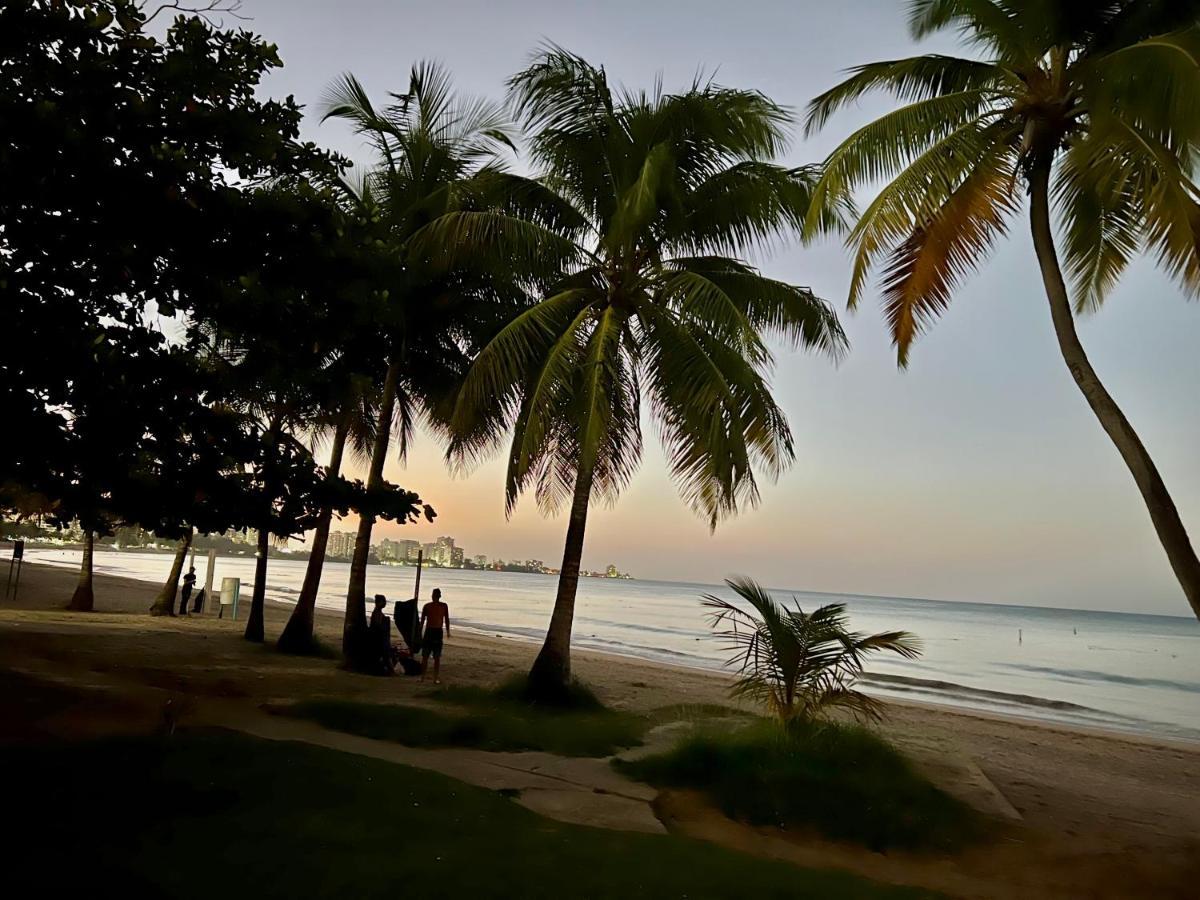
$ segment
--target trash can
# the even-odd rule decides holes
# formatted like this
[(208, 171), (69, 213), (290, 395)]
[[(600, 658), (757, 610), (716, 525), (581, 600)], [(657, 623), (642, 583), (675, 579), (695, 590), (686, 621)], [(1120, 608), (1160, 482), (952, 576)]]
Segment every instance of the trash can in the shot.
[(217, 617), (222, 619), (226, 607), (230, 607), (232, 617), (236, 622), (240, 587), (240, 578), (234, 577), (224, 577), (221, 584), (220, 601), (220, 610)]

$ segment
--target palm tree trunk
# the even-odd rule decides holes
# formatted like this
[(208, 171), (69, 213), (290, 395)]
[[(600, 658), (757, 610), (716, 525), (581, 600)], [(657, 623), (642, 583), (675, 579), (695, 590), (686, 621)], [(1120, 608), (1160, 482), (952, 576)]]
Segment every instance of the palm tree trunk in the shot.
[(90, 529), (86, 529), (84, 539), (84, 545), (79, 579), (68, 607), (72, 611), (92, 611), (94, 607), (93, 578), (93, 554), (95, 533)]
[(252, 594), (252, 603), (244, 635), (245, 640), (261, 643), (264, 641), (265, 631), (264, 624), (265, 586), (267, 574), (270, 536), (269, 529), (262, 527), (257, 531), (257, 546), (255, 570), (255, 577)]
[(562, 696), (571, 680), (570, 651), (574, 609), (577, 591), (594, 470), (589, 466), (578, 473), (572, 501), (555, 605), (545, 640), (528, 676), (530, 691), (533, 696), (552, 699)]
[(1200, 619), (1200, 563), (1175, 505), (1153, 461), (1132, 426), (1098, 378), (1077, 335), (1073, 313), (1054, 245), (1049, 212), (1049, 183), (1050, 167), (1048, 161), (1034, 167), (1031, 177), (1031, 224), (1034, 243), (1062, 356), (1077, 385), (1128, 467), (1144, 499), (1156, 532), (1195, 615)]
[[(315, 606), (321, 579), (333, 514), (332, 508), (327, 507), (322, 512), (314, 532), (312, 545), (304, 579), (298, 601), (277, 643), (277, 647), (281, 652), (303, 654), (312, 652)], [(348, 410), (338, 424), (334, 434), (327, 474), (328, 479), (338, 478), (353, 413)]]
[(156, 599), (150, 610), (150, 614), (156, 616), (175, 615), (176, 598), (180, 576), (192, 541), (192, 530), (189, 526), (185, 535), (181, 540), (168, 578)]
[[(360, 514), (351, 565), (346, 603), (343, 634), (343, 654), (352, 665), (360, 657), (356, 650), (367, 633), (366, 602), (366, 575), (374, 517), (368, 511)], [(367, 491), (379, 488), (383, 481), (383, 469), (389, 445), (400, 367), (400, 354), (394, 354), (387, 371), (379, 410), (367, 484)]]

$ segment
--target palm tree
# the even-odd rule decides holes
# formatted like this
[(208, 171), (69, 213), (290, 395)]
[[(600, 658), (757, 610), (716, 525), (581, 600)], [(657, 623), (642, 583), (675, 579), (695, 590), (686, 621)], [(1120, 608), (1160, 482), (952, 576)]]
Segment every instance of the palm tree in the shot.
[(80, 575), (68, 606), (71, 611), (94, 611), (93, 564), (95, 531), (89, 525), (85, 525), (83, 537), (83, 548), (81, 562)]
[[(485, 100), (455, 96), (448, 73), (437, 65), (422, 62), (413, 67), (407, 92), (393, 95), (382, 110), (375, 107), (363, 86), (351, 75), (344, 76), (328, 93), (325, 117), (346, 119), (369, 141), (376, 155), (376, 166), (353, 191), (359, 203), (382, 220), (390, 246), (405, 263), (403, 275), (389, 289), (391, 302), (386, 321), (378, 323), (385, 340), (367, 485), (368, 494), (384, 487), (383, 470), (393, 432), (398, 435), (402, 459), (417, 422), (439, 418), (438, 407), (464, 373), (477, 335), (491, 328), (488, 323), (506, 307), (497, 300), (496, 279), (471, 277), (463, 268), (431, 267), (425, 253), (412, 247), (412, 237), (443, 215), (478, 202), (480, 195), (503, 179), (498, 156), (511, 145), (502, 108)], [(352, 658), (357, 636), (366, 633), (365, 585), (374, 515), (368, 510), (360, 514), (351, 566), (343, 634), (343, 651)]]
[[(312, 652), (315, 610), (334, 512), (332, 506), (327, 505), (322, 511), (313, 534), (305, 575), (297, 602), (277, 643), (277, 648), (284, 652), (303, 654)], [(347, 403), (340, 407), (334, 423), (330, 441), (330, 458), (326, 468), (327, 479), (334, 480), (340, 476), (345, 449), (356, 421), (357, 405)]]
[[(1176, 575), (1194, 612), (1200, 618), (1200, 564), (1174, 503), (1146, 448), (1095, 372), (1076, 333), (1074, 315), (1097, 308), (1135, 255), (1145, 250), (1192, 295), (1200, 291), (1200, 192), (1194, 180), (1200, 129), (1195, 103), (1200, 94), (1200, 4), (1194, 0), (1120, 0), (1086, 5), (1059, 0), (915, 0), (910, 5), (910, 29), (916, 38), (949, 28), (960, 32), (986, 59), (929, 55), (859, 66), (849, 78), (811, 102), (806, 125), (810, 133), (822, 127), (833, 112), (876, 88), (889, 91), (907, 104), (856, 131), (831, 153), (815, 191), (817, 210), (870, 182), (887, 181), (848, 234), (855, 256), (849, 305), (856, 304), (881, 256), (884, 311), (903, 367), (914, 338), (945, 309), (959, 280), (982, 261), (1029, 194), (1032, 235), (1059, 347), (1070, 373), (1131, 472)], [(1060, 250), (1073, 285), (1074, 303), (1063, 278)], [(815, 212), (807, 224), (810, 235), (824, 227)], [(1053, 203), (1060, 240), (1056, 247)]]
[(450, 458), (467, 465), (496, 449), (511, 431), (505, 505), (510, 514), (520, 494), (532, 486), (542, 510), (570, 509), (558, 591), (547, 635), (529, 676), (533, 692), (559, 694), (570, 680), (570, 635), (589, 505), (596, 496), (612, 503), (631, 477), (641, 457), (643, 395), (666, 445), (669, 465), (686, 501), (712, 525), (758, 497), (756, 466), (774, 478), (793, 458), (793, 438), (766, 380), (773, 359), (763, 337), (774, 333), (797, 345), (837, 355), (846, 343), (833, 311), (807, 289), (767, 278), (738, 257), (745, 249), (801, 227), (815, 177), (812, 169), (786, 169), (769, 162), (783, 146), (788, 114), (761, 94), (697, 82), (681, 94), (635, 93), (610, 89), (605, 71), (557, 47), (549, 47), (510, 82), (511, 99), (531, 132), (530, 151), (545, 175), (524, 187), (510, 209), (471, 211), (445, 216), (427, 230), (428, 244), (522, 268), (539, 292), (540, 301), (511, 320), (479, 354), (465, 380), (450, 423)]
[(152, 616), (174, 616), (175, 612), (179, 583), (185, 562), (193, 540), (193, 528), (189, 525), (185, 525), (185, 531), (178, 544), (176, 553), (168, 576), (149, 611)]
[(902, 631), (866, 635), (850, 632), (845, 604), (831, 603), (806, 614), (798, 605), (791, 610), (751, 579), (732, 579), (725, 582), (751, 609), (710, 594), (703, 595), (703, 604), (714, 611), (709, 620), (734, 654), (727, 664), (741, 673), (732, 690), (733, 695), (763, 702), (782, 723), (811, 721), (835, 710), (846, 710), (857, 718), (880, 720), (881, 704), (853, 687), (862, 673), (867, 655), (887, 650), (910, 660), (920, 656), (920, 644), (912, 634)]

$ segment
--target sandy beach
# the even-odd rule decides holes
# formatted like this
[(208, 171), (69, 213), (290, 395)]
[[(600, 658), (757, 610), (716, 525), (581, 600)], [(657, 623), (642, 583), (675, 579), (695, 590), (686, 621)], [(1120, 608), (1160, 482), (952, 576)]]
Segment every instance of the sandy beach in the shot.
[[(999, 840), (950, 860), (909, 859), (835, 845), (807, 836), (770, 834), (721, 819), (684, 796), (661, 796), (655, 810), (669, 829), (717, 841), (751, 853), (852, 870), (883, 881), (924, 886), (959, 896), (1187, 897), (1200, 881), (1200, 745), (1086, 730), (914, 704), (890, 703), (885, 731), (938, 782), (1006, 822)], [(96, 613), (74, 615), (63, 610), (74, 583), (73, 572), (48, 567), (26, 566), (19, 601), (0, 604), (0, 656), (4, 668), (31, 676), (154, 688), (180, 697), (211, 698), (256, 705), (302, 698), (331, 697), (382, 702), (427, 702), (433, 687), (406, 678), (373, 678), (340, 671), (332, 660), (290, 658), (240, 640), (241, 624), (210, 614), (195, 618), (155, 619), (145, 615), (157, 588), (146, 582), (96, 575)], [(727, 703), (728, 680), (712, 673), (590, 652), (576, 654), (575, 673), (612, 706), (645, 712), (684, 703)], [(451, 684), (493, 685), (529, 665), (535, 645), (457, 630), (447, 644), (444, 677)], [(321, 613), (316, 630), (326, 643), (338, 646), (341, 618)], [(268, 603), (267, 641), (278, 635), (290, 608)], [(6, 718), (0, 737), (23, 739), (28, 722)], [(55, 727), (104, 733), (103, 713), (92, 721)]]

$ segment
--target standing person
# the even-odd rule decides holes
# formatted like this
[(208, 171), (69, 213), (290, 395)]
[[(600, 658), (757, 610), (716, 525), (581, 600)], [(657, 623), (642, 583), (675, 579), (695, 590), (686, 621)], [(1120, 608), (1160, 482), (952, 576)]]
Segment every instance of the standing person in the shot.
[(179, 615), (187, 615), (188, 611), (188, 601), (197, 579), (193, 565), (184, 577), (181, 595), (181, 600), (179, 610)]
[(441, 601), (441, 589), (433, 589), (430, 602), (422, 608), (421, 619), (423, 633), (421, 645), (422, 659), (422, 668), (421, 681), (425, 680), (427, 666), (430, 656), (434, 661), (434, 684), (440, 684), (440, 661), (442, 653), (444, 638), (449, 636), (450, 624), (447, 604)]

